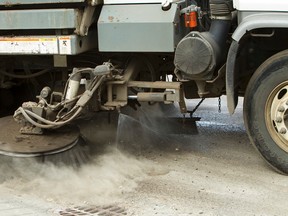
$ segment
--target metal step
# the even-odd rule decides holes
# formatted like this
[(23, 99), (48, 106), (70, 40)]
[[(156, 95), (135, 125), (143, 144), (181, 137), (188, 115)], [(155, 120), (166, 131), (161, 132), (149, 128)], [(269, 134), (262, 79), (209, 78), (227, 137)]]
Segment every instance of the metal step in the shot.
[(21, 36), (13, 37), (8, 36), (0, 37), (0, 54), (8, 54), (6, 55), (15, 54), (20, 54), (18, 55), (28, 54), (32, 55), (33, 54), (42, 55), (40, 54), (51, 55), (75, 55), (94, 48), (96, 47), (96, 32), (89, 32), (88, 36), (83, 37), (75, 35), (59, 36), (49, 35), (45, 36)]
[(4, 0), (0, 0), (0, 5), (8, 6), (17, 5), (37, 4), (53, 4), (58, 3), (56, 4), (65, 3), (78, 3), (85, 2), (85, 0), (8, 0), (10, 1)]

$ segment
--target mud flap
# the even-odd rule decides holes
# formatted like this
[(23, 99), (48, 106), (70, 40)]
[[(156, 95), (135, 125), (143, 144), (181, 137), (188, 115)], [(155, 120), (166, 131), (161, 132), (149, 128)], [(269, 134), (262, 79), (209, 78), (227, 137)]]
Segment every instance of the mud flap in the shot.
[(235, 93), (235, 87), (236, 89), (235, 82), (235, 66), (237, 54), (239, 46), (238, 42), (237, 41), (233, 41), (230, 47), (228, 54), (226, 68), (226, 85), (227, 103), (228, 109), (230, 114), (233, 114), (237, 105), (238, 101), (238, 98), (236, 94)]

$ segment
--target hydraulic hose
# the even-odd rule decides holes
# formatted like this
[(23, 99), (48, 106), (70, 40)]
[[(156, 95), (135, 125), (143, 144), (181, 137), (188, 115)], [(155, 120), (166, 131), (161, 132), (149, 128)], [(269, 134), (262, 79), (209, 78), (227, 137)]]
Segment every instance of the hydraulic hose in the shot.
[[(77, 110), (68, 120), (60, 122), (56, 122), (50, 121), (41, 117), (34, 113), (21, 107), (15, 112), (17, 112), (14, 116), (14, 117), (18, 115), (19, 113), (20, 112), (28, 122), (37, 127), (45, 129), (49, 129), (53, 128), (60, 127), (70, 122), (78, 116), (81, 112), (83, 108), (79, 106)], [(30, 116), (44, 123), (46, 124), (43, 124), (39, 123), (33, 120)]]
[[(44, 129), (50, 129), (59, 127), (63, 126), (68, 123), (75, 119), (82, 111), (84, 106), (88, 103), (92, 96), (99, 87), (104, 80), (106, 76), (102, 76), (100, 77), (96, 76), (93, 81), (89, 90), (86, 90), (81, 96), (81, 97), (77, 96), (76, 98), (78, 98), (76, 105), (67, 113), (55, 120), (56, 121), (51, 121), (44, 118), (40, 116), (29, 110), (25, 109), (22, 107), (18, 108), (14, 115), (14, 118), (20, 114), (22, 114), (25, 119), (30, 123), (35, 126)], [(68, 116), (68, 115), (73, 115), (67, 119), (63, 121), (62, 119)], [(74, 102), (75, 98), (74, 98), (70, 100), (69, 101), (70, 103), (73, 99)], [(34, 119), (38, 120), (39, 122), (35, 121)]]

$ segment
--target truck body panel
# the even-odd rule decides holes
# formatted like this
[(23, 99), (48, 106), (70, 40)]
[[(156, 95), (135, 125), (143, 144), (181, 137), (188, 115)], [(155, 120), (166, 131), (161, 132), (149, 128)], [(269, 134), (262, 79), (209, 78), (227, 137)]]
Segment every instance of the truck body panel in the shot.
[(21, 30), (42, 29), (75, 29), (79, 24), (79, 19), (81, 18), (81, 14), (78, 9), (66, 8), (61, 9), (40, 9), (18, 10), (0, 10), (0, 17), (1, 15), (0, 24), (0, 30)]
[(149, 4), (141, 5), (135, 4), (133, 5), (104, 5), (101, 12), (98, 22), (98, 30), (99, 50), (107, 52), (109, 51), (124, 52), (174, 52), (176, 45), (185, 34), (181, 28), (181, 24), (179, 20), (179, 10), (177, 4), (173, 4), (169, 11), (163, 11), (160, 4)]
[(15, 5), (19, 5), (36, 4), (56, 4), (67, 3), (82, 3), (86, 1), (84, 0), (8, 0), (10, 1), (4, 0), (0, 0), (0, 5), (8, 6)]

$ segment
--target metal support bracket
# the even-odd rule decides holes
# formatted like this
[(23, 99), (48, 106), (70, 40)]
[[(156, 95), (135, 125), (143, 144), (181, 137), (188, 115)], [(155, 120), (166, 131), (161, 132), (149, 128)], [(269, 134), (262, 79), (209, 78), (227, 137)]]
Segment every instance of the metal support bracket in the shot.
[[(107, 83), (108, 89), (108, 100), (105, 104), (105, 106), (113, 106), (117, 107), (118, 106), (122, 107), (128, 104), (128, 98), (132, 99), (136, 99), (140, 102), (163, 102), (169, 104), (169, 103), (178, 102), (182, 113), (186, 113), (187, 110), (184, 97), (184, 93), (182, 87), (182, 82), (168, 82), (158, 81), (154, 82), (136, 81), (131, 81), (127, 82), (123, 81), (112, 81)], [(147, 89), (152, 90), (149, 92), (140, 92), (135, 95), (131, 96), (128, 95), (128, 88), (132, 88)], [(127, 88), (126, 92), (124, 94), (120, 92), (113, 91), (115, 85), (117, 86), (121, 85), (125, 85)], [(165, 91), (153, 92), (152, 89), (161, 89)], [(121, 98), (121, 100), (117, 100), (117, 98)], [(123, 94), (120, 97), (119, 94)]]

